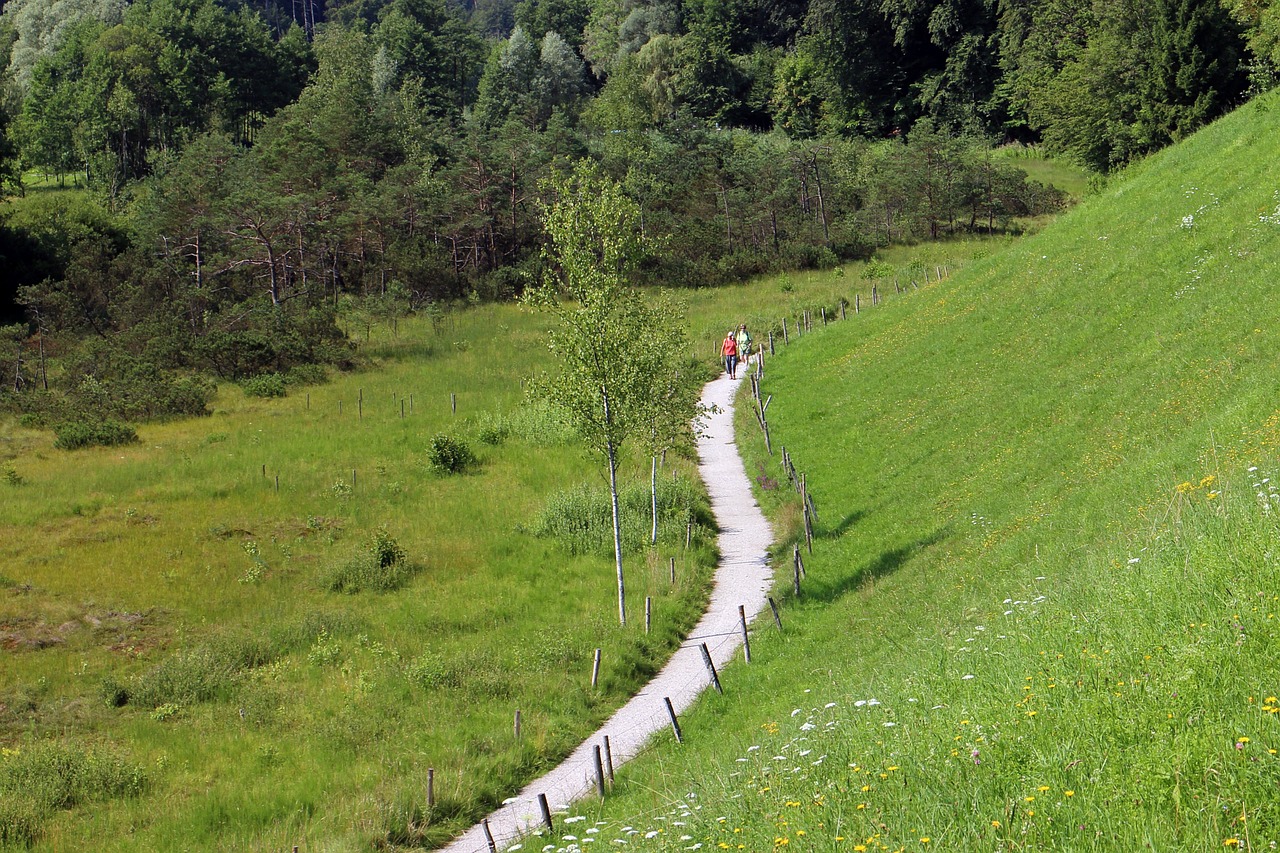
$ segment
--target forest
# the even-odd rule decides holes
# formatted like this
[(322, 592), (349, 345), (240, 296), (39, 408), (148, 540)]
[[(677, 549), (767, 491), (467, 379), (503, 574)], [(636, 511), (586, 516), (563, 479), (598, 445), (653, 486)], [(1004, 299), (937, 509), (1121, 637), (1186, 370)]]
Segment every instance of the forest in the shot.
[(998, 231), (1061, 207), (1062, 193), (1027, 180), (1009, 149), (1030, 144), (1103, 175), (1185, 136), (1273, 83), (1280, 54), (1280, 5), (1261, 0), (345, 0), (7, 0), (0, 12), (0, 56), (6, 57), (0, 105), (0, 308), (0, 405), (46, 425), (84, 416), (133, 420), (204, 412), (213, 381), (313, 375), (314, 366), (350, 364), (349, 326), (414, 311), (440, 311), (453, 302), (510, 299), (546, 275), (541, 216), (557, 175), (589, 159), (639, 206), (646, 253), (635, 283), (701, 288), (777, 269), (833, 267), (892, 243)]

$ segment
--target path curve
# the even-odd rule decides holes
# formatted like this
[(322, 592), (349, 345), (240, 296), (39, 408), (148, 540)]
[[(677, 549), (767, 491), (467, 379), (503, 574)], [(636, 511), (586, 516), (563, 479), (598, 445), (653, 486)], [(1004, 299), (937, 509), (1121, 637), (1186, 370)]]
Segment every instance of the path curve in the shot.
[[(553, 812), (565, 810), (573, 801), (595, 792), (594, 748), (608, 735), (614, 766), (636, 756), (653, 733), (671, 727), (663, 699), (668, 696), (677, 714), (688, 708), (702, 691), (711, 686), (699, 646), (705, 642), (718, 669), (730, 660), (743, 643), (738, 608), (743, 605), (749, 620), (764, 610), (773, 578), (766, 551), (773, 541), (771, 528), (752, 495), (744, 464), (738, 453), (733, 434), (733, 399), (739, 381), (724, 375), (704, 387), (702, 401), (707, 407), (715, 407), (698, 442), (699, 470), (708, 492), (719, 531), (717, 542), (721, 556), (706, 612), (661, 672), (642, 689), (556, 768), (534, 781), (486, 818), (499, 851), (542, 824), (538, 795), (545, 795)], [(476, 825), (442, 849), (446, 853), (490, 853), (483, 824)]]

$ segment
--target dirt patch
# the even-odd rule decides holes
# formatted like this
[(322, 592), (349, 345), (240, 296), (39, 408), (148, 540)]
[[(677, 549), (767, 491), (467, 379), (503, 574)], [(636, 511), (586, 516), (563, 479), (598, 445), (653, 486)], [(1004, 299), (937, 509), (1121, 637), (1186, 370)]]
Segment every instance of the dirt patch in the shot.
[(62, 645), (75, 635), (86, 631), (91, 632), (96, 640), (110, 641), (106, 647), (111, 650), (126, 651), (155, 646), (157, 641), (146, 639), (145, 624), (151, 614), (147, 612), (123, 612), (111, 610), (85, 611), (76, 618), (62, 620), (56, 624), (42, 616), (10, 617), (0, 621), (0, 648), (10, 652), (37, 651)]

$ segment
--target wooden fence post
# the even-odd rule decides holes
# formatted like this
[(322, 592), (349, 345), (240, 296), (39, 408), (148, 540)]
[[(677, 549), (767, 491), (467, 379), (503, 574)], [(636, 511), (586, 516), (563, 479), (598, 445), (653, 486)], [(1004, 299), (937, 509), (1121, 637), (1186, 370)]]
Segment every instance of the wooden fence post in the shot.
[(601, 800), (605, 799), (606, 790), (605, 787), (605, 778), (603, 766), (601, 746), (595, 745), (593, 749), (594, 767), (596, 778), (597, 791)]
[(605, 759), (606, 763), (606, 768), (610, 785), (614, 784), (615, 778), (614, 767), (611, 750), (610, 736), (606, 734), (603, 738)]
[(433, 809), (435, 804), (434, 783), (434, 777), (435, 773), (434, 768), (428, 768), (427, 781), (427, 801), (428, 809)]
[(543, 821), (549, 832), (554, 832), (554, 828), (548, 802), (545, 794), (539, 793), (538, 799), (540, 810)]
[(482, 823), (483, 828), (487, 843), (490, 853), (497, 853), (497, 848), (496, 843), (491, 831), (488, 819), (486, 817)]
[(594, 657), (591, 681), (591, 686), (593, 689), (597, 687), (601, 660), (602, 650), (598, 647), (594, 653)]
[(781, 632), (782, 630), (782, 625), (778, 608), (774, 600), (771, 596), (767, 598), (777, 629)]
[(705, 643), (701, 643), (700, 648), (705, 664), (709, 672), (711, 679), (713, 685), (719, 694), (723, 695), (723, 689), (707, 646)]
[(682, 743), (682, 735), (673, 706), (669, 697), (664, 697), (665, 706), (669, 716), (674, 735), (676, 739), (677, 743)]
[(751, 662), (751, 655), (747, 622), (745, 615), (745, 606), (739, 605), (738, 610), (739, 612), (744, 651), (744, 660), (747, 664)]

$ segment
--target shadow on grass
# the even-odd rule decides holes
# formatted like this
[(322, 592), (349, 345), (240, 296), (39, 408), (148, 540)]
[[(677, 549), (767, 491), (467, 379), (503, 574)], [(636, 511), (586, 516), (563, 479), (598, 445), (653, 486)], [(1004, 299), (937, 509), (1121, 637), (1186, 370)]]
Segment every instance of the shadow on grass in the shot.
[(834, 602), (849, 593), (895, 572), (915, 554), (943, 540), (946, 536), (945, 529), (941, 528), (931, 534), (907, 545), (884, 551), (848, 575), (837, 579), (831, 583), (824, 583), (810, 573), (806, 584), (802, 586), (802, 599), (826, 603)]
[(830, 539), (837, 539), (844, 535), (851, 527), (866, 516), (866, 512), (861, 510), (856, 510), (846, 515), (838, 524), (831, 528), (822, 530), (817, 534), (819, 538)]

